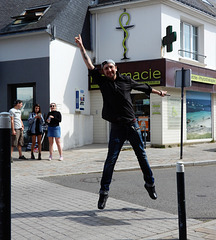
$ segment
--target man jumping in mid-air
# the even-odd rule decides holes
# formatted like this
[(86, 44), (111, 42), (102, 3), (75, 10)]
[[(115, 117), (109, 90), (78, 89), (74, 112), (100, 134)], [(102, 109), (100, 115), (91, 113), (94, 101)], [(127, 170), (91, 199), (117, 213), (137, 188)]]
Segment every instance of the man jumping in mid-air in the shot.
[(142, 91), (149, 95), (151, 93), (157, 94), (162, 97), (166, 95), (167, 91), (160, 91), (152, 88), (146, 84), (140, 84), (130, 78), (130, 77), (121, 75), (118, 71), (115, 63), (113, 60), (109, 59), (102, 62), (101, 67), (103, 75), (95, 67), (87, 54), (83, 44), (80, 34), (75, 40), (81, 52), (84, 61), (94, 82), (98, 84), (103, 97), (103, 103), (102, 118), (110, 122), (111, 124), (111, 128), (108, 151), (107, 157), (104, 166), (101, 182), (101, 186), (99, 194), (98, 209), (104, 209), (107, 201), (109, 189), (114, 169), (114, 167), (121, 149), (125, 141), (128, 140), (133, 147), (143, 173), (145, 183), (144, 186), (148, 192), (149, 196), (153, 199), (157, 199), (157, 195), (155, 189), (153, 174), (149, 165), (142, 138), (140, 129), (136, 119), (130, 94), (132, 89)]

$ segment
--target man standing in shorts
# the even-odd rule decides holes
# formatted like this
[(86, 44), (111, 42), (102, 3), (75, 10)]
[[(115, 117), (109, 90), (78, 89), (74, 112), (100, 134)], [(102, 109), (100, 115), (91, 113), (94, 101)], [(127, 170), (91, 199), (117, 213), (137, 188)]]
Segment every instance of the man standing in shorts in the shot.
[(11, 127), (12, 137), (11, 156), (11, 160), (14, 147), (17, 147), (19, 154), (19, 159), (21, 159), (26, 160), (27, 158), (23, 155), (22, 154), (22, 147), (24, 144), (24, 138), (23, 133), (24, 127), (23, 122), (21, 118), (21, 109), (23, 104), (21, 100), (16, 100), (14, 104), (14, 107), (11, 109), (9, 111), (11, 118)]

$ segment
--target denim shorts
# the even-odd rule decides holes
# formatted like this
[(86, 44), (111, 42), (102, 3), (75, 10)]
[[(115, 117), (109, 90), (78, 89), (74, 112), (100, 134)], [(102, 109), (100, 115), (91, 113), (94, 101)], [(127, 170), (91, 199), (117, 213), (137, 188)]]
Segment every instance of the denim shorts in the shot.
[(61, 136), (61, 130), (60, 126), (52, 127), (48, 126), (48, 132), (47, 137), (53, 137), (60, 138)]

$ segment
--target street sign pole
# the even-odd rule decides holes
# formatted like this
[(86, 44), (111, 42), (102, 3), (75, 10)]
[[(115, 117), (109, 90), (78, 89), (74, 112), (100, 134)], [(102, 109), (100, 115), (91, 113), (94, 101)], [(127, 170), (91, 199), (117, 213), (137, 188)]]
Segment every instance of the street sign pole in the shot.
[(180, 159), (182, 159), (183, 153), (183, 113), (184, 97), (184, 92), (185, 80), (185, 76), (184, 71), (185, 71), (183, 67), (182, 68), (182, 77), (181, 92), (181, 141), (180, 145), (181, 143), (180, 148)]
[(190, 87), (191, 85), (191, 69), (184, 69), (183, 66), (181, 70), (176, 70), (175, 83), (175, 87), (181, 87), (181, 125), (180, 148), (180, 159), (182, 159), (183, 155), (183, 122), (184, 116), (183, 118), (184, 101), (184, 88), (186, 87)]

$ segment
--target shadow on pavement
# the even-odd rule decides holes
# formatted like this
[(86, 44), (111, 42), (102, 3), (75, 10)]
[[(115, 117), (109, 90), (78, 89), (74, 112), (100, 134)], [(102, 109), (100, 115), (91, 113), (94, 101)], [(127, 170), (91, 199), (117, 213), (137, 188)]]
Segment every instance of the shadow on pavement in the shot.
[(135, 208), (123, 208), (121, 209), (109, 209), (101, 211), (102, 210), (71, 211), (64, 211), (54, 210), (39, 212), (35, 212), (15, 213), (11, 215), (12, 219), (19, 218), (33, 218), (54, 217), (67, 217), (67, 219), (86, 225), (91, 226), (95, 226), (95, 225), (99, 226), (124, 225), (131, 225), (130, 221), (149, 220), (147, 221), (158, 220), (172, 220), (177, 218), (166, 218), (168, 217), (162, 218), (142, 218), (144, 217), (122, 219), (118, 218), (112, 218), (103, 216), (99, 216), (98, 214), (104, 212), (119, 212), (119, 213), (121, 217), (121, 212), (131, 212), (131, 214), (140, 214), (138, 213), (143, 212), (146, 210)]

